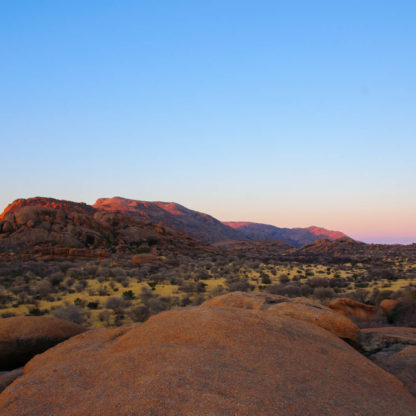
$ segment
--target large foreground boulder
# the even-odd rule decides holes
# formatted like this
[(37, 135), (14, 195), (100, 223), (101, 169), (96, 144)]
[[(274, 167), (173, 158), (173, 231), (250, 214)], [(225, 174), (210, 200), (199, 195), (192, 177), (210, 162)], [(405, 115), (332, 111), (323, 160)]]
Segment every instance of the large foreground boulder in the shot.
[(73, 323), (50, 317), (25, 316), (0, 319), (0, 371), (11, 370), (24, 365), (28, 361), (35, 355), (43, 352), (47, 349), (73, 336), (81, 333), (85, 331), (83, 327)]
[(176, 416), (181, 415), (214, 416), (283, 416), (306, 415), (335, 416), (370, 415), (415, 416), (416, 400), (396, 378), (378, 367), (332, 333), (313, 324), (285, 316), (245, 309), (201, 306), (160, 313), (144, 323), (119, 328), (90, 331), (75, 337), (35, 357), (25, 367), (24, 374), (0, 394), (0, 416), (88, 415), (123, 416)]

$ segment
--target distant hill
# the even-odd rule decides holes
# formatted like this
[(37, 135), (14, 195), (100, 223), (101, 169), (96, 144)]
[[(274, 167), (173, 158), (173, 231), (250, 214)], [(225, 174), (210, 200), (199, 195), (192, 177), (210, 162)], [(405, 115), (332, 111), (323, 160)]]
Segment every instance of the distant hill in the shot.
[(207, 214), (192, 210), (173, 202), (153, 202), (134, 200), (117, 197), (111, 198), (102, 198), (97, 200), (93, 207), (99, 210), (113, 211), (117, 211), (134, 218), (143, 221), (147, 221), (156, 224), (161, 222), (172, 229), (186, 234), (196, 239), (207, 242), (212, 242), (231, 239), (243, 239), (243, 236), (237, 231), (223, 224), (218, 220)]
[(347, 237), (344, 233), (337, 231), (333, 231), (314, 226), (306, 228), (282, 228), (271, 225), (248, 222), (224, 222), (222, 223), (238, 231), (243, 235), (244, 239), (253, 240), (280, 241), (290, 244), (296, 247), (300, 247), (305, 245), (310, 244), (319, 239), (324, 238), (331, 240)]
[(20, 199), (9, 205), (0, 217), (0, 253), (11, 250), (19, 252), (38, 252), (54, 254), (65, 253), (69, 255), (96, 256), (111, 252), (129, 253), (156, 252), (160, 254), (173, 253), (212, 252), (213, 247), (193, 239), (188, 236), (169, 229), (163, 225), (158, 225), (144, 222), (118, 212), (109, 212), (97, 209), (86, 204), (40, 197), (25, 199)]
[(22, 198), (16, 200), (9, 204), (0, 216), (0, 220), (4, 220), (8, 214), (14, 213), (18, 210), (23, 207), (30, 206), (37, 206), (56, 209), (59, 209), (67, 213), (70, 212), (75, 212), (83, 214), (92, 215), (96, 212), (96, 209), (89, 205), (85, 203), (81, 203), (70, 201), (44, 197), (34, 197), (26, 199)]
[(208, 243), (213, 243), (230, 240), (271, 241), (280, 241), (298, 248), (323, 238), (334, 240), (346, 237), (344, 233), (313, 226), (308, 228), (281, 228), (271, 225), (246, 222), (222, 222), (207, 214), (189, 209), (179, 204), (172, 202), (154, 202), (135, 200), (118, 197), (98, 199), (94, 205), (43, 197), (36, 197), (27, 199), (19, 199), (10, 204), (0, 216), (0, 221), (4, 221), (12, 214), (25, 207), (43, 207), (58, 210), (64, 213), (78, 214), (93, 216), (99, 211), (116, 212), (136, 220), (156, 225), (161, 223), (169, 229), (185, 234), (190, 237)]

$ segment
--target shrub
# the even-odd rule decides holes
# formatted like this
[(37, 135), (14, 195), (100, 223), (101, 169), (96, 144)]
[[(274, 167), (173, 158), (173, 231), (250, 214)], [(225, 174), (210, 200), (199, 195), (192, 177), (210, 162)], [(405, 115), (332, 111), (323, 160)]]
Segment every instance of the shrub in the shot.
[(287, 285), (279, 284), (275, 284), (268, 287), (267, 291), (272, 294), (291, 297), (297, 297), (301, 295), (301, 290), (300, 286), (292, 284)]
[(308, 296), (312, 294), (313, 292), (313, 290), (311, 286), (307, 284), (302, 284), (300, 288), (301, 294), (301, 296)]
[(124, 291), (122, 295), (123, 295), (123, 297), (129, 300), (131, 300), (135, 298), (135, 296), (132, 290), (127, 290), (129, 291)]
[(15, 317), (16, 315), (15, 313), (11, 312), (6, 312), (2, 313), (1, 317), (4, 318)]
[(51, 283), (47, 280), (42, 280), (35, 286), (34, 291), (36, 294), (43, 297), (49, 294), (53, 291)]
[(262, 284), (271, 284), (272, 282), (269, 276), (265, 274), (263, 274), (261, 280)]
[(313, 288), (325, 288), (329, 286), (329, 279), (321, 277), (315, 277), (313, 278), (308, 280), (308, 284)]
[(29, 309), (29, 314), (35, 316), (40, 316), (45, 314), (45, 312), (36, 307)]
[(149, 307), (144, 305), (140, 305), (133, 308), (129, 313), (130, 318), (135, 322), (143, 322), (150, 316), (150, 312)]
[(53, 287), (58, 285), (64, 280), (65, 276), (63, 272), (58, 272), (51, 274), (49, 277), (49, 281)]
[(329, 280), (329, 286), (332, 288), (344, 288), (348, 286), (348, 282), (344, 279), (340, 277), (335, 277)]
[(333, 298), (335, 295), (334, 291), (330, 288), (322, 287), (316, 287), (313, 292), (313, 296), (322, 302), (329, 299)]
[(122, 312), (129, 304), (129, 303), (125, 298), (119, 297), (111, 297), (109, 298), (108, 298), (105, 304), (106, 308), (114, 310), (116, 312)]
[(290, 281), (289, 277), (285, 274), (281, 274), (279, 277), (279, 279), (280, 283), (284, 284), (289, 282)]
[(85, 318), (85, 314), (81, 309), (81, 308), (75, 305), (70, 305), (68, 306), (63, 306), (59, 307), (52, 312), (52, 315), (59, 319), (60, 319), (80, 324), (84, 323), (86, 319)]

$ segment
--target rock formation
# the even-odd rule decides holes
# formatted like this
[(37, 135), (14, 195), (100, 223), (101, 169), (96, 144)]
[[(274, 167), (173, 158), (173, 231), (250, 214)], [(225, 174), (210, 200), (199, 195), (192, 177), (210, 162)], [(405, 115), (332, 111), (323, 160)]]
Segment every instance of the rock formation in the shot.
[(370, 359), (382, 368), (393, 374), (405, 384), (413, 395), (416, 396), (416, 328), (396, 327), (386, 327), (382, 328), (376, 328), (362, 329), (360, 339), (361, 346)]
[(360, 321), (369, 321), (377, 312), (377, 307), (369, 305), (364, 304), (360, 302), (347, 298), (336, 298), (327, 303), (327, 307), (336, 312), (348, 317), (353, 317)]
[(50, 317), (30, 316), (20, 316), (0, 319), (0, 371), (11, 370), (23, 365), (35, 355), (41, 353), (47, 349), (73, 336), (86, 331), (82, 326), (69, 322)]
[(402, 383), (393, 376), (381, 369), (331, 332), (307, 321), (271, 312), (274, 304), (278, 307), (280, 298), (260, 298), (238, 294), (233, 297), (214, 300), (201, 306), (160, 313), (142, 324), (136, 324), (114, 329), (93, 330), (79, 335), (35, 357), (25, 366), (24, 376), (17, 379), (0, 394), (0, 416), (86, 415), (93, 416), (146, 415), (161, 416), (194, 415), (284, 416), (303, 415), (338, 416), (365, 415), (392, 416), (415, 416), (416, 400)]

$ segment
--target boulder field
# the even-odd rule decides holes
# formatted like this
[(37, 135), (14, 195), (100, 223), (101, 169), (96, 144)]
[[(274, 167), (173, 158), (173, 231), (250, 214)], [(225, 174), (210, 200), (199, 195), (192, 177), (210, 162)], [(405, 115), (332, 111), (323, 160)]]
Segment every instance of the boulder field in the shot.
[[(0, 394), (0, 416), (88, 415), (122, 416), (126, 415), (161, 416), (226, 416), (294, 416), (298, 415), (341, 416), (378, 415), (415, 416), (416, 400), (399, 380), (377, 366), (337, 336), (329, 324), (318, 326), (326, 309), (318, 310), (316, 324), (312, 317), (315, 306), (302, 303), (302, 312), (293, 318), (294, 300), (288, 312), (286, 307), (279, 311), (278, 305), (284, 303), (284, 298), (236, 293), (210, 300), (200, 306), (168, 311), (154, 316), (144, 323), (129, 325), (113, 329), (92, 330), (76, 336), (33, 358), (24, 368), (24, 375), (17, 379)], [(329, 313), (324, 321), (331, 320)]]

